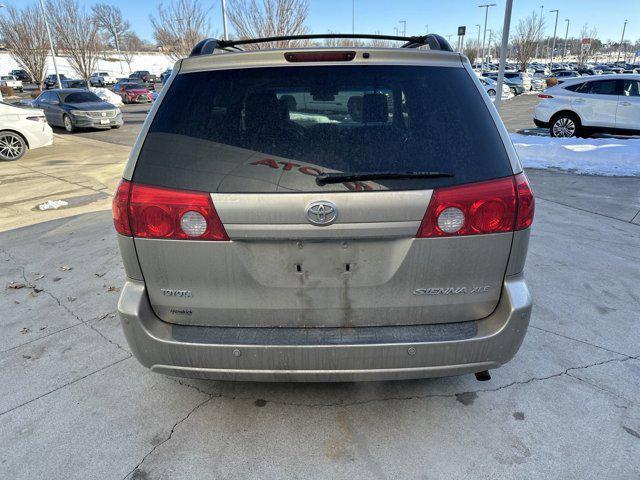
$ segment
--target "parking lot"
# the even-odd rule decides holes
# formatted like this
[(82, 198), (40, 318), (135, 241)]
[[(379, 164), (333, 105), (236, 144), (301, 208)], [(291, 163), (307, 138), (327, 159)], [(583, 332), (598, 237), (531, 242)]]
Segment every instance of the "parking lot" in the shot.
[[(56, 129), (55, 146), (31, 152), (18, 162), (3, 164), (0, 176), (0, 277), (5, 286), (0, 302), (0, 363), (4, 381), (0, 385), (0, 478), (164, 479), (169, 478), (527, 478), (632, 479), (640, 473), (640, 406), (636, 397), (640, 387), (640, 178), (584, 176), (549, 170), (528, 170), (538, 202), (526, 270), (535, 306), (525, 342), (513, 361), (492, 373), (492, 380), (480, 383), (472, 375), (414, 381), (325, 384), (267, 384), (183, 380), (154, 374), (139, 365), (127, 347), (115, 311), (124, 277), (109, 210), (111, 194), (149, 107), (125, 106), (125, 126), (118, 130), (84, 132), (70, 135)], [(523, 95), (503, 103), (503, 117), (510, 132), (533, 128), (530, 117), (536, 95)], [(66, 199), (69, 207), (41, 212), (35, 206), (50, 199)]]

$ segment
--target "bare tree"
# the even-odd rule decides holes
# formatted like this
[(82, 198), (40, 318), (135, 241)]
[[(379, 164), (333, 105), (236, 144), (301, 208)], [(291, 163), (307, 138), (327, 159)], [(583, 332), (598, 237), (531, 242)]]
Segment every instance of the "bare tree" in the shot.
[[(592, 48), (597, 46), (592, 44), (594, 40), (597, 35), (597, 29), (595, 26), (590, 28), (586, 22), (581, 28), (580, 37), (580, 45), (577, 50), (578, 54), (578, 64), (584, 64), (589, 56), (594, 52), (598, 49)], [(589, 43), (582, 43), (584, 39), (590, 39)]]
[(541, 39), (541, 35), (544, 28), (545, 21), (539, 15), (535, 10), (530, 15), (523, 19), (520, 19), (515, 29), (513, 37), (513, 49), (516, 61), (519, 65), (520, 69), (525, 70), (528, 64), (535, 54), (537, 44)]
[(123, 58), (127, 64), (129, 70), (131, 70), (131, 64), (135, 53), (141, 51), (144, 45), (141, 39), (133, 32), (129, 32), (123, 36), (120, 42), (121, 50), (121, 54)]
[[(229, 2), (228, 17), (238, 38), (248, 38), (306, 34), (308, 30), (305, 24), (309, 11), (309, 5), (308, 0), (234, 0)], [(283, 48), (289, 46), (302, 46), (310, 43), (307, 41), (286, 41), (282, 42), (272, 42), (247, 46), (248, 49), (269, 48)]]
[(471, 64), (474, 65), (476, 61), (480, 55), (480, 47), (477, 40), (468, 40), (464, 48), (464, 53), (468, 58)]
[(74, 0), (49, 0), (50, 14), (54, 28), (58, 48), (64, 51), (70, 65), (80, 77), (88, 81), (89, 77), (96, 66), (102, 45), (97, 24), (89, 14)]
[(99, 29), (107, 34), (112, 44), (119, 53), (121, 50), (121, 40), (128, 32), (130, 28), (129, 22), (123, 18), (122, 13), (118, 7), (104, 3), (99, 3), (92, 6), (92, 12), (96, 23)]
[(41, 84), (46, 74), (47, 62), (47, 57), (50, 52), (50, 48), (43, 19), (39, 9), (35, 4), (19, 10), (12, 6), (8, 6), (6, 15), (0, 16), (0, 35), (3, 39), (11, 55), (21, 67), (31, 75), (36, 83)]
[(158, 8), (158, 17), (149, 16), (154, 30), (154, 38), (165, 53), (175, 60), (188, 56), (194, 46), (205, 37), (208, 27), (207, 11), (202, 5), (200, 0), (172, 0), (166, 5), (161, 3)]

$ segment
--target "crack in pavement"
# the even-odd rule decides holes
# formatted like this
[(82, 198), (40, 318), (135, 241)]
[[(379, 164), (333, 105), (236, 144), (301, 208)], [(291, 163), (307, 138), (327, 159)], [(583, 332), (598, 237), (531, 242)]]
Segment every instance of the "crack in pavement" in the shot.
[[(634, 402), (573, 375), (569, 372), (586, 369), (614, 362), (622, 362), (640, 358), (640, 356), (628, 356), (621, 359), (611, 359), (586, 365), (570, 367), (561, 372), (543, 377), (534, 377), (521, 381), (516, 381), (491, 389), (484, 389), (446, 394), (433, 394), (404, 396), (396, 396), (349, 402), (315, 403), (300, 403), (275, 400), (265, 400), (269, 403), (284, 406), (315, 408), (345, 407), (392, 401), (399, 401), (418, 400), (430, 398), (455, 398), (460, 395), (472, 393), (488, 393), (500, 391), (516, 386), (529, 384), (533, 382), (546, 380), (563, 376), (568, 376), (599, 389), (606, 393), (611, 394), (633, 404)], [(168, 436), (146, 453), (139, 463), (123, 477), (123, 480), (130, 479), (133, 474), (137, 472), (149, 456), (166, 443), (170, 441), (177, 427), (188, 419), (198, 409), (214, 399), (240, 400), (244, 401), (257, 400), (252, 396), (229, 396), (222, 393), (208, 393), (195, 386), (183, 382), (172, 377), (171, 380), (185, 387), (193, 389), (207, 396), (207, 398), (198, 404), (173, 425)], [(628, 408), (626, 407), (613, 404), (618, 408)]]
[(529, 328), (531, 328), (561, 337), (566, 339), (571, 340), (591, 346), (595, 348), (601, 349), (608, 352), (627, 357), (633, 356), (632, 355), (616, 351), (599, 345), (593, 344), (587, 341), (575, 338), (556, 332), (551, 331), (546, 329), (529, 324)]
[[(107, 312), (106, 314), (101, 315), (85, 320), (79, 315), (65, 304), (58, 297), (48, 290), (44, 288), (37, 287), (37, 285), (28, 280), (26, 276), (25, 267), (19, 264), (15, 257), (3, 248), (0, 248), (0, 252), (4, 253), (16, 266), (21, 272), (22, 278), (25, 284), (35, 292), (37, 290), (47, 295), (51, 298), (62, 308), (75, 318), (78, 322), (78, 323), (58, 331), (57, 333), (77, 325), (82, 324), (88, 327), (109, 343), (129, 355), (131, 355), (131, 352), (115, 341), (114, 341), (106, 336), (93, 325), (90, 323), (94, 320), (104, 318), (105, 315), (116, 313), (116, 311)], [(32, 340), (34, 341), (49, 336), (49, 335)], [(10, 348), (9, 351), (25, 344)]]
[(102, 367), (94, 371), (88, 373), (81, 377), (72, 380), (62, 385), (42, 394), (23, 403), (19, 405), (13, 407), (7, 410), (0, 412), (0, 416), (4, 415), (29, 404), (47, 396), (66, 387), (76, 383), (93, 375), (107, 369), (133, 357), (130, 353), (128, 356), (118, 360), (108, 365)]
[(146, 453), (139, 463), (128, 473), (122, 478), (125, 480), (135, 473), (152, 453), (171, 439), (175, 430), (179, 425), (185, 421), (198, 409), (202, 406), (210, 401), (214, 397), (210, 396), (198, 404), (192, 409), (183, 417), (175, 423), (173, 425), (170, 431), (168, 436), (162, 441), (156, 445), (154, 445), (150, 451)]
[(635, 226), (640, 227), (640, 226), (632, 221), (640, 214), (640, 210), (631, 220), (626, 220), (615, 217), (610, 216), (603, 213), (593, 211), (583, 208), (553, 200), (536, 195), (536, 201), (538, 199), (552, 203), (583, 212), (592, 214), (618, 221)]

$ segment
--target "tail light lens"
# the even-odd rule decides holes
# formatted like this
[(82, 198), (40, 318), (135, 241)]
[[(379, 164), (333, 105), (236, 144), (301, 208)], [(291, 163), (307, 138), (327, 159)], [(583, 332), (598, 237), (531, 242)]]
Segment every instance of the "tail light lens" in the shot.
[(116, 231), (122, 235), (131, 236), (131, 231), (128, 213), (128, 204), (129, 200), (131, 183), (129, 181), (122, 179), (117, 187), (112, 204), (112, 214)]
[(356, 55), (356, 51), (318, 51), (314, 52), (288, 52), (283, 55), (288, 62), (326, 62), (349, 61), (353, 60)]
[(525, 174), (490, 181), (451, 187), (435, 189), (428, 207), (417, 234), (417, 238), (460, 236), (507, 232), (528, 228), (533, 221), (534, 201)]
[(546, 94), (538, 94), (538, 98), (543, 99), (548, 99), (555, 98), (552, 95)]
[(123, 235), (132, 235), (133, 237), (162, 239), (228, 241), (228, 236), (208, 193), (176, 190), (146, 185), (134, 184), (123, 180), (118, 188), (113, 204), (113, 213), (116, 230)]

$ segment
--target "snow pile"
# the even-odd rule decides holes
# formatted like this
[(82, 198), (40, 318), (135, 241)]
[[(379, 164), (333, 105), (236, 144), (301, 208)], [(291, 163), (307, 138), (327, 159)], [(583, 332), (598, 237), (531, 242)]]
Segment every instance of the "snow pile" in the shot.
[(555, 168), (583, 174), (611, 176), (640, 176), (640, 139), (636, 138), (623, 139), (611, 138), (584, 139), (578, 138), (559, 138), (536, 136), (528, 136), (512, 133), (511, 138), (524, 168)]
[(112, 91), (106, 88), (90, 87), (90, 90), (103, 100), (112, 104), (115, 106), (121, 106), (123, 103), (121, 97)]

